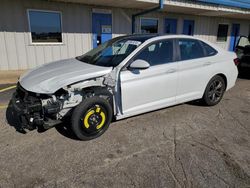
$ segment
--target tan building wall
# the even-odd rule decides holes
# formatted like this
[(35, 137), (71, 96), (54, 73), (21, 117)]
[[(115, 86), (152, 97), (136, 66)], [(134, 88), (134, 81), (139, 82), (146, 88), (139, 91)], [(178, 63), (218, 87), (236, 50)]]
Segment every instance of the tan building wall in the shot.
[[(27, 69), (35, 67), (51, 61), (73, 57), (80, 55), (92, 48), (91, 19), (92, 9), (93, 7), (80, 4), (66, 3), (61, 3), (35, 0), (2, 0), (0, 8), (0, 70), (16, 70)], [(63, 44), (32, 44), (29, 30), (27, 14), (27, 9), (49, 10), (56, 11), (60, 11), (62, 15)], [(117, 9), (108, 8), (112, 11), (113, 17), (113, 36), (117, 36), (123, 34), (128, 34), (131, 30), (131, 21), (123, 9)]]
[[(164, 33), (164, 19), (167, 18), (175, 18), (178, 20), (177, 27), (177, 32), (178, 34), (182, 34), (183, 28), (183, 23), (184, 19), (190, 20), (194, 20), (195, 21), (194, 32), (194, 36), (197, 37), (202, 38), (209, 41), (214, 43), (225, 49), (229, 48), (230, 41), (230, 37), (232, 24), (240, 24), (240, 35), (248, 35), (250, 32), (250, 17), (249, 20), (225, 18), (219, 17), (198, 16), (192, 15), (178, 14), (163, 12), (156, 12), (144, 16), (142, 17), (154, 18), (158, 18), (159, 20), (159, 33)], [(229, 25), (227, 41), (225, 42), (217, 42), (217, 37), (218, 25), (220, 24), (227, 24)], [(140, 27), (139, 20), (137, 18), (137, 25), (136, 29), (138, 33), (140, 29)]]

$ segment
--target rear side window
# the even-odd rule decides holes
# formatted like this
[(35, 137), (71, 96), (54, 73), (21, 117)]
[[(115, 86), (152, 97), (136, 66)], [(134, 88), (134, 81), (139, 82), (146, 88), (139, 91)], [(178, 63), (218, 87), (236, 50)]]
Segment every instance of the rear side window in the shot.
[(134, 60), (141, 59), (146, 61), (152, 66), (157, 65), (164, 64), (168, 63), (173, 62), (173, 40), (162, 40), (164, 41), (159, 41), (152, 43), (141, 51), (134, 59)]
[(204, 51), (202, 45), (201, 47), (201, 43), (197, 40), (191, 39), (180, 39), (179, 38), (178, 43), (180, 50), (181, 61), (182, 60), (186, 60), (200, 58), (205, 57)]
[(208, 56), (212, 56), (217, 54), (218, 52), (213, 48), (209, 45), (204, 42), (200, 41), (205, 51), (207, 57)]

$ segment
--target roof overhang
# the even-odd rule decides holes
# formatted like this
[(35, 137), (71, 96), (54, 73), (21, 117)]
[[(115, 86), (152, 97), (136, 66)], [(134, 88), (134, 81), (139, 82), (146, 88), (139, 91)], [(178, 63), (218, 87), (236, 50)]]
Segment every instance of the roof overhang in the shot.
[(178, 0), (174, 1), (170, 0), (165, 0), (165, 5), (164, 10), (168, 12), (172, 12), (188, 14), (204, 16), (217, 17), (240, 18), (238, 19), (250, 19), (250, 9), (244, 9), (235, 7), (231, 7), (222, 5), (213, 4), (209, 4), (197, 1), (186, 1)]
[[(215, 17), (222, 17), (233, 18), (246, 19), (250, 20), (250, 9), (230, 6), (220, 4), (210, 3), (204, 3), (204, 0), (164, 0), (164, 7), (162, 11), (166, 12), (186, 14)], [(160, 0), (49, 0), (52, 1), (57, 1), (69, 3), (81, 3), (89, 5), (100, 6), (105, 6), (125, 8), (142, 9), (148, 9), (157, 6)], [(222, 1), (218, 0), (216, 1)]]

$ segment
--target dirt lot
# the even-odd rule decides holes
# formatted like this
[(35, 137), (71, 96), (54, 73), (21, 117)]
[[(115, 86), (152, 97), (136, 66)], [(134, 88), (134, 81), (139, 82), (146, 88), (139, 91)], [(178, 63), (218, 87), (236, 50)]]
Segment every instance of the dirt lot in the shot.
[[(194, 104), (185, 104), (172, 107), (119, 121), (112, 124), (107, 132), (101, 137), (95, 140), (84, 142), (76, 140), (69, 132), (61, 127), (51, 129), (42, 133), (35, 131), (24, 134), (19, 133), (6, 123), (5, 109), (0, 109), (0, 187), (4, 188), (11, 187), (158, 187), (250, 187), (250, 79), (238, 79), (237, 85), (226, 94), (220, 104), (214, 107), (205, 107)], [(7, 101), (10, 94), (1, 95), (6, 97), (0, 101)]]

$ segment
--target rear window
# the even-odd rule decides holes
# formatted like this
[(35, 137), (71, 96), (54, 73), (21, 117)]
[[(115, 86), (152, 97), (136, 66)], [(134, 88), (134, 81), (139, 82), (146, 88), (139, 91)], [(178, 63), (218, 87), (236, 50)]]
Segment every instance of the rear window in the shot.
[(206, 56), (212, 56), (217, 54), (218, 52), (213, 48), (209, 45), (204, 42), (201, 41), (201, 42), (206, 54)]

